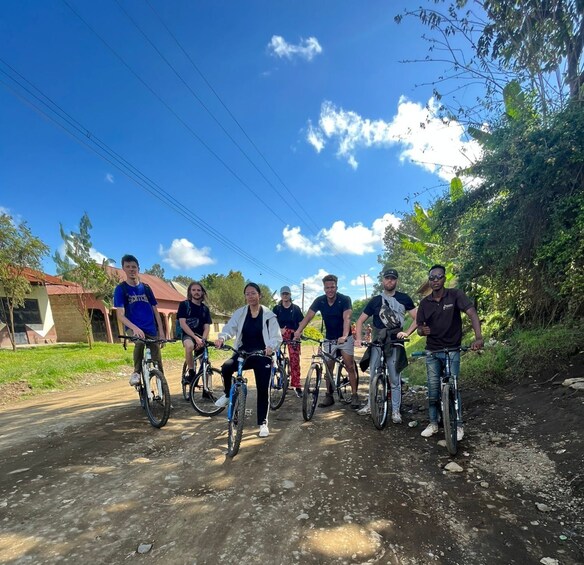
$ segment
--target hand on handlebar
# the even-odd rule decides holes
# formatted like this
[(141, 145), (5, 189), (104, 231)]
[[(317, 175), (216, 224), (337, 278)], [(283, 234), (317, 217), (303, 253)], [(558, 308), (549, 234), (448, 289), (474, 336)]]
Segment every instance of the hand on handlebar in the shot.
[(222, 348), (224, 344), (224, 340), (220, 339), (217, 339), (214, 343), (215, 347), (220, 349)]
[(482, 349), (484, 345), (484, 341), (481, 337), (481, 339), (477, 339), (474, 341), (472, 343), (470, 347), (471, 350), (476, 351)]
[(145, 339), (145, 334), (140, 328), (136, 328), (136, 330), (133, 330), (133, 335), (141, 339)]

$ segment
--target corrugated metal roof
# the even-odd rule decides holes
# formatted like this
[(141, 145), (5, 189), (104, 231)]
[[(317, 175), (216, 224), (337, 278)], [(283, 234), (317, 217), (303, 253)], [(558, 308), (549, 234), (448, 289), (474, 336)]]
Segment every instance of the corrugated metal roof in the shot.
[(75, 284), (63, 280), (59, 277), (54, 276), (32, 269), (25, 267), (22, 273), (25, 278), (31, 283), (37, 284), (54, 285), (71, 286)]

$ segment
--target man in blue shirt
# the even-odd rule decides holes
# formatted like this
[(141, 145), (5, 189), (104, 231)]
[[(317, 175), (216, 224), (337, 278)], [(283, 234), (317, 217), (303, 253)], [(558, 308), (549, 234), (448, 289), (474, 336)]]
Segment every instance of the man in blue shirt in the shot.
[[(114, 292), (114, 304), (118, 321), (131, 331), (134, 336), (141, 338), (164, 339), (164, 333), (160, 315), (156, 307), (157, 302), (149, 286), (140, 282), (139, 275), (139, 262), (133, 255), (123, 255), (122, 260), (122, 268), (126, 276), (126, 281), (118, 284)], [(140, 384), (140, 375), (144, 346), (142, 342), (136, 342), (133, 355), (134, 365), (134, 372), (130, 378), (130, 385), (135, 386)], [(158, 364), (159, 370), (163, 370), (159, 344), (150, 344), (152, 359)]]

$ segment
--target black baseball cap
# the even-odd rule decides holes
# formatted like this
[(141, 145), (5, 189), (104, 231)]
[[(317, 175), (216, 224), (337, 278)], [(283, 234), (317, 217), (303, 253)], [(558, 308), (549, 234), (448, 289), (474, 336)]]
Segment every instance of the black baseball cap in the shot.
[(383, 277), (386, 278), (391, 278), (398, 279), (399, 277), (397, 270), (393, 269), (386, 269), (383, 273)]

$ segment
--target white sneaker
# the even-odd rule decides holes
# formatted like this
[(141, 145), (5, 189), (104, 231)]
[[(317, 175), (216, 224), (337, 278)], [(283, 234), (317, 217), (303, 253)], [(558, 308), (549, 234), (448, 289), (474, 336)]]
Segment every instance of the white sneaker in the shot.
[(357, 414), (362, 415), (370, 415), (371, 413), (370, 405), (366, 405), (357, 411)]
[(141, 376), (139, 372), (136, 372), (132, 373), (129, 380), (129, 385), (134, 386), (140, 385), (141, 380)]
[(457, 441), (461, 441), (464, 437), (464, 430), (463, 426), (458, 426), (457, 429)]
[(268, 437), (269, 433), (269, 429), (267, 424), (265, 423), (264, 423), (260, 425), (259, 434), (258, 434), (260, 438), (263, 438)]
[(216, 400), (214, 404), (216, 407), (220, 407), (221, 408), (226, 406), (229, 402), (229, 398), (224, 394)]
[(438, 433), (438, 425), (434, 423), (430, 423), (421, 433), (422, 438), (423, 437), (430, 437), (435, 434)]
[(402, 423), (402, 419), (401, 415), (399, 411), (396, 411), (392, 413), (392, 422), (396, 424), (400, 424)]

